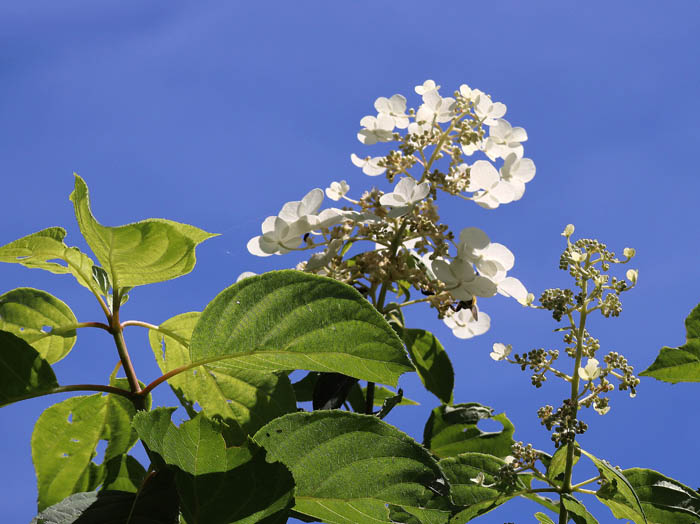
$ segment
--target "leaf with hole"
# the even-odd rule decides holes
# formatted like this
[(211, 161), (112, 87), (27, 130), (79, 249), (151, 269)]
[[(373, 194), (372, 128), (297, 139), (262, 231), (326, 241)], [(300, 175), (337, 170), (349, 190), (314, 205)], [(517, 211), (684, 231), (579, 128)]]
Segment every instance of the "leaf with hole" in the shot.
[(149, 412), (139, 412), (134, 419), (134, 425), (140, 437), (152, 452), (174, 471), (182, 512), (188, 524), (212, 524), (255, 523), (283, 512), (285, 516), (292, 503), (294, 486), (291, 476), (282, 464), (266, 461), (264, 451), (251, 441), (242, 446), (228, 446), (221, 431), (221, 424), (210, 420), (200, 413), (193, 419), (184, 422), (178, 427), (171, 422), (171, 415), (175, 408), (158, 408)]
[(286, 269), (247, 278), (222, 291), (206, 308), (194, 329), (189, 353), (193, 362), (200, 362), (212, 371), (243, 368), (264, 371), (281, 371), (295, 369), (340, 373), (349, 376), (370, 381), (396, 385), (401, 374), (414, 369), (407, 357), (401, 341), (381, 315), (354, 288), (331, 279)]
[[(477, 452), (504, 458), (510, 454), (513, 441), (514, 426), (503, 413), (494, 416), (491, 408), (475, 403), (464, 403), (452, 406), (444, 405), (433, 409), (424, 429), (424, 445), (436, 455), (442, 458), (469, 452)], [(489, 419), (499, 422), (502, 426), (501, 431), (484, 431), (477, 426), (479, 421)]]
[(9, 332), (0, 330), (0, 406), (6, 405), (16, 401), (37, 396), (59, 386), (50, 364), (31, 346), (24, 340)]
[(87, 184), (76, 173), (74, 189), (70, 196), (81, 232), (93, 252), (108, 275), (114, 288), (130, 287), (165, 281), (187, 274), (192, 270), (196, 262), (195, 247), (206, 239), (216, 236), (193, 226), (163, 219), (148, 219), (126, 225), (115, 227), (102, 226), (91, 213)]
[[(269, 421), (283, 414), (296, 410), (295, 395), (288, 377), (282, 374), (238, 368), (209, 369), (201, 365), (174, 376), (167, 381), (192, 417), (196, 415), (194, 404), (198, 404), (207, 417), (224, 421), (227, 426), (227, 433), (230, 443), (242, 443), (246, 434), (252, 434)], [(150, 330), (149, 339), (151, 347), (162, 372), (166, 373), (177, 368), (190, 365), (189, 343), (193, 329), (201, 315), (197, 311), (178, 315), (162, 323), (157, 330)]]
[(259, 430), (253, 438), (267, 450), (268, 460), (280, 461), (291, 471), (296, 485), (294, 510), (332, 524), (354, 524), (360, 522), (390, 522), (387, 504), (401, 506), (407, 510), (411, 508), (430, 508), (434, 501), (447, 495), (449, 488), (447, 481), (434, 458), (426, 450), (407, 435), (375, 417), (336, 410), (294, 413), (275, 419)]
[(44, 358), (50, 363), (54, 363), (65, 357), (73, 347), (77, 338), (76, 331), (77, 320), (72, 311), (65, 303), (45, 291), (29, 288), (17, 288), (0, 296), (0, 329), (11, 332), (29, 343)]

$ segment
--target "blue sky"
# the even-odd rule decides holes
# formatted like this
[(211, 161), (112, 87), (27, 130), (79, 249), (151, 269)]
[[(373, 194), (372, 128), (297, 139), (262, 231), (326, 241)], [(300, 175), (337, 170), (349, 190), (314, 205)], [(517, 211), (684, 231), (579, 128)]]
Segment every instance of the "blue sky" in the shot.
[[(566, 274), (557, 269), (564, 225), (574, 223), (580, 236), (598, 238), (619, 253), (626, 246), (636, 247), (639, 287), (622, 297), (625, 308), (620, 319), (596, 319), (591, 328), (604, 348), (625, 354), (638, 371), (647, 368), (662, 345), (678, 346), (684, 342), (683, 320), (700, 299), (700, 281), (697, 207), (700, 188), (697, 165), (700, 76), (700, 5), (696, 2), (497, 2), (265, 2), (22, 2), (11, 0), (0, 4), (0, 161), (3, 209), (0, 245), (54, 224), (68, 228), (68, 243), (83, 246), (68, 198), (76, 171), (89, 183), (94, 214), (105, 225), (118, 225), (149, 217), (169, 218), (223, 234), (199, 247), (195, 272), (176, 281), (137, 289), (127, 307), (129, 317), (158, 323), (183, 311), (200, 310), (245, 269), (257, 272), (294, 266), (297, 257), (255, 258), (244, 249), (249, 238), (259, 234), (261, 220), (312, 189), (345, 178), (357, 193), (376, 184), (387, 190), (387, 182), (365, 176), (350, 163), (350, 153), (374, 154), (355, 139), (361, 117), (372, 113), (375, 98), (401, 92), (417, 108), (414, 86), (431, 77), (443, 86), (444, 96), (465, 83), (483, 90), (508, 106), (507, 120), (527, 129), (526, 155), (536, 161), (537, 173), (521, 201), (490, 211), (456, 199), (439, 201), (442, 218), (455, 230), (476, 225), (515, 252), (514, 274), (534, 293), (568, 284)], [(479, 401), (507, 413), (516, 426), (516, 438), (551, 452), (548, 434), (534, 415), (540, 405), (557, 402), (567, 393), (554, 382), (536, 391), (525, 373), (487, 357), (493, 341), (511, 342), (517, 352), (560, 344), (548, 313), (524, 309), (512, 300), (500, 297), (482, 301), (493, 321), (491, 332), (470, 341), (457, 340), (428, 308), (415, 308), (408, 316), (409, 325), (434, 331), (445, 345), (457, 370), (456, 401)], [(583, 447), (621, 467), (648, 466), (695, 487), (697, 482), (695, 451), (700, 423), (694, 414), (700, 385), (668, 385), (644, 378), (636, 400), (614, 393), (609, 415), (585, 414), (591, 428), (582, 440)], [(0, 490), (5, 522), (28, 522), (34, 514), (36, 491), (29, 444), (33, 424), (44, 408), (61, 399), (49, 397), (3, 408)], [(4, 264), (0, 292), (23, 286), (45, 289), (67, 302), (80, 320), (99, 320), (100, 312), (90, 295), (68, 278)], [(103, 335), (82, 330), (72, 355), (57, 365), (60, 382), (69, 384), (107, 376), (115, 363), (114, 349)], [(396, 409), (389, 420), (419, 440), (434, 399), (422, 393), (416, 378), (407, 377), (401, 386), (421, 407)], [(126, 338), (141, 377), (158, 376), (145, 333), (135, 331)], [(505, 506), (480, 522), (526, 521), (539, 508), (525, 502)], [(586, 502), (602, 523), (614, 521), (608, 510), (592, 500)], [(154, 401), (169, 404), (173, 397), (162, 387)]]

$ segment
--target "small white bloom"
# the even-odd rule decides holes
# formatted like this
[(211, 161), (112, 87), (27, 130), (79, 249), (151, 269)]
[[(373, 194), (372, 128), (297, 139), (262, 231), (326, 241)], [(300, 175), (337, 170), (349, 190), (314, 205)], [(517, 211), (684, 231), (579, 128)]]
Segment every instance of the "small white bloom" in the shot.
[(239, 282), (244, 279), (257, 275), (258, 274), (250, 271), (246, 271), (242, 273), (237, 277), (236, 282)]
[(357, 137), (360, 142), (366, 145), (372, 145), (378, 142), (385, 142), (393, 140), (393, 131), (395, 123), (394, 118), (386, 114), (381, 114), (376, 117), (372, 116), (367, 116), (363, 117), (359, 124), (365, 128), (358, 132)]
[(278, 214), (278, 216), (290, 224), (302, 218), (316, 213), (320, 207), (323, 200), (323, 192), (320, 188), (315, 188), (305, 195), (301, 201), (293, 201), (286, 203)]
[(470, 310), (463, 309), (455, 313), (449, 314), (444, 317), (443, 321), (452, 331), (454, 336), (461, 339), (468, 339), (486, 333), (490, 327), (490, 317), (482, 311), (479, 312), (478, 321), (474, 319)]
[(474, 107), (474, 112), (479, 119), (486, 125), (493, 125), (497, 119), (502, 118), (505, 114), (507, 109), (505, 105), (499, 102), (493, 102), (489, 95), (477, 89), (471, 89), (467, 84), (462, 84), (459, 90), (461, 95), (466, 98), (472, 100)]
[(523, 156), (523, 147), (521, 143), (527, 140), (527, 133), (523, 128), (519, 127), (513, 128), (508, 121), (501, 119), (497, 119), (493, 125), (489, 126), (489, 137), (485, 140), (484, 151), (488, 157), (492, 160), (499, 158), (504, 158), (511, 153), (515, 153), (519, 158)]
[(329, 187), (325, 189), (326, 196), (332, 200), (337, 201), (346, 195), (350, 188), (350, 187), (345, 180), (338, 182), (332, 182)]
[(351, 156), (351, 160), (354, 165), (358, 167), (362, 168), (363, 173), (370, 176), (375, 176), (383, 174), (387, 169), (378, 165), (379, 161), (383, 160), (383, 157), (371, 157), (359, 158), (354, 152)]
[(474, 296), (487, 297), (494, 296), (497, 291), (497, 286), (493, 281), (486, 277), (481, 275), (477, 275), (472, 266), (468, 261), (458, 258), (453, 259), (449, 262), (442, 258), (438, 258), (431, 262), (431, 268), (436, 277), (446, 285), (448, 290), (453, 297), (458, 300), (471, 300)]
[(631, 248), (625, 247), (623, 251), (624, 256), (628, 258), (632, 258), (635, 256), (636, 252), (637, 251), (633, 248)]
[(407, 177), (403, 177), (396, 185), (393, 192), (384, 194), (380, 199), (380, 204), (394, 207), (399, 215), (404, 214), (414, 205), (422, 200), (428, 195), (430, 188), (429, 182), (425, 182), (418, 184), (414, 179)]
[(440, 89), (440, 86), (436, 85), (435, 81), (428, 79), (421, 85), (415, 87), (415, 92), (420, 95), (422, 95), (428, 92)]
[(309, 271), (315, 270), (326, 266), (337, 254), (343, 243), (343, 239), (333, 239), (328, 245), (324, 251), (318, 253), (314, 253), (306, 264), (305, 269)]
[(278, 216), (272, 216), (266, 218), (262, 225), (262, 229), (263, 235), (252, 238), (247, 244), (247, 248), (250, 253), (257, 256), (269, 256), (273, 254), (284, 254), (299, 246), (302, 240), (301, 236), (310, 231), (310, 226), (307, 218), (296, 221), (290, 224)]
[(493, 360), (498, 361), (505, 360), (510, 354), (512, 350), (512, 344), (505, 345), (501, 343), (493, 343), (493, 350), (490, 354), (490, 356)]
[(479, 141), (461, 146), (462, 150), (465, 155), (469, 156), (473, 155), (477, 151), (482, 151), (484, 146), (484, 140), (479, 140)]
[(631, 269), (626, 272), (626, 276), (628, 280), (629, 280), (634, 284), (636, 285), (638, 277), (638, 270), (634, 269)]
[(515, 277), (507, 277), (497, 282), (497, 287), (498, 293), (504, 296), (515, 298), (521, 305), (526, 306), (530, 305), (534, 299), (534, 295), (528, 292), (524, 285)]
[(572, 224), (568, 224), (565, 228), (565, 229), (561, 234), (561, 236), (569, 237), (574, 233), (575, 229), (574, 225)]
[(520, 158), (514, 153), (510, 153), (505, 157), (503, 165), (500, 170), (500, 174), (503, 181), (507, 182), (513, 190), (514, 195), (512, 200), (519, 200), (523, 195), (525, 191), (525, 183), (529, 182), (534, 178), (536, 170), (534, 162), (528, 158)]
[(499, 205), (512, 202), (515, 195), (514, 191), (510, 184), (501, 180), (499, 173), (491, 163), (483, 160), (478, 160), (470, 167), (470, 181), (466, 191), (475, 193), (474, 197), (474, 201), (482, 207), (489, 209), (496, 209)]
[(449, 97), (442, 98), (436, 90), (427, 92), (423, 96), (424, 104), (421, 105), (416, 114), (416, 122), (433, 122), (442, 123), (449, 122), (455, 114), (456, 103), (454, 99)]
[(585, 367), (579, 367), (578, 373), (580, 378), (583, 380), (590, 381), (594, 380), (601, 375), (601, 369), (599, 366), (599, 361), (593, 358), (589, 358), (587, 363)]
[(408, 117), (405, 113), (406, 109), (406, 98), (399, 94), (395, 94), (390, 98), (381, 97), (376, 100), (374, 106), (377, 111), (379, 116), (387, 115), (393, 118), (395, 127), (400, 129), (404, 129), (408, 127), (409, 123)]

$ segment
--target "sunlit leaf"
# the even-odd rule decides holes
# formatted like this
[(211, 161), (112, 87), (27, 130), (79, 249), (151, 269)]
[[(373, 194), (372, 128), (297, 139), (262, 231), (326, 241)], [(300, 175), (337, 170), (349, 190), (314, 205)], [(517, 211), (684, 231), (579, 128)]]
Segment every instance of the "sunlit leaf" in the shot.
[(454, 372), (449, 358), (441, 343), (432, 333), (421, 329), (402, 329), (402, 336), (411, 359), (426, 389), (437, 396), (445, 404), (449, 404), (453, 401)]
[(562, 503), (568, 512), (569, 519), (574, 521), (577, 524), (598, 524), (598, 521), (591, 515), (580, 501), (568, 494), (561, 495)]
[(80, 229), (88, 244), (104, 269), (108, 273), (114, 288), (130, 287), (169, 280), (189, 273), (195, 265), (195, 249), (198, 244), (214, 235), (192, 226), (163, 219), (149, 219), (126, 225), (115, 227), (102, 226), (93, 216), (90, 207), (88, 189), (83, 179), (76, 174), (74, 191), (70, 194), (70, 200), (74, 203), (75, 213)]
[[(232, 442), (242, 443), (246, 434), (252, 434), (270, 420), (286, 413), (296, 411), (295, 395), (287, 375), (238, 368), (208, 369), (202, 366), (193, 368), (169, 378), (168, 382), (188, 410), (191, 416), (195, 415), (194, 404), (198, 404), (209, 418), (219, 418), (227, 424)], [(189, 342), (193, 329), (201, 314), (196, 311), (175, 316), (161, 324), (158, 331), (154, 330), (149, 331), (149, 341), (162, 373), (190, 364)]]
[[(503, 413), (494, 416), (491, 408), (483, 406), (477, 403), (465, 403), (452, 406), (444, 405), (436, 408), (432, 411), (424, 430), (424, 445), (439, 457), (448, 457), (468, 452), (477, 452), (504, 458), (510, 454), (513, 441), (514, 426)], [(504, 427), (499, 431), (491, 432), (481, 430), (477, 425), (479, 420), (491, 419), (499, 422)]]
[(354, 288), (331, 279), (290, 270), (285, 270), (247, 278), (224, 290), (207, 306), (193, 332), (190, 350), (192, 361), (206, 364), (207, 369), (216, 370), (245, 368), (263, 371), (302, 369), (313, 371), (335, 372), (365, 380), (396, 385), (401, 374), (413, 370), (400, 340), (380, 314)]
[(273, 420), (257, 432), (253, 439), (267, 449), (268, 459), (281, 462), (292, 472), (296, 486), (295, 496), (296, 502), (295, 510), (333, 524), (355, 524), (359, 522), (390, 522), (387, 503), (409, 508), (428, 508), (435, 499), (447, 494), (448, 484), (437, 463), (427, 451), (407, 435), (375, 417), (336, 410), (309, 413), (294, 413)]
[(209, 420), (202, 413), (176, 427), (171, 421), (171, 415), (175, 408), (158, 408), (152, 411), (138, 413), (134, 419), (134, 426), (150, 450), (175, 471), (175, 479), (183, 513), (188, 524), (212, 524), (255, 523), (287, 510), (292, 504), (293, 483), (290, 473), (280, 464), (266, 462), (264, 451), (252, 442), (240, 447), (228, 447), (221, 431), (221, 425)]
[(24, 340), (9, 332), (0, 330), (0, 406), (4, 405), (48, 391), (59, 386), (54, 373), (49, 363), (31, 346)]
[(687, 343), (677, 348), (663, 347), (653, 364), (646, 370), (642, 372), (639, 376), (648, 376), (663, 381), (672, 383), (685, 382), (700, 382), (700, 304), (691, 311), (685, 322)]
[(67, 355), (74, 345), (77, 337), (75, 328), (78, 321), (69, 307), (63, 302), (45, 291), (29, 288), (17, 288), (0, 296), (0, 329), (11, 332), (27, 342), (38, 351), (40, 355), (50, 363), (55, 363)]
[(550, 517), (549, 517), (545, 514), (540, 512), (536, 512), (534, 516), (538, 519), (539, 524), (554, 524)]

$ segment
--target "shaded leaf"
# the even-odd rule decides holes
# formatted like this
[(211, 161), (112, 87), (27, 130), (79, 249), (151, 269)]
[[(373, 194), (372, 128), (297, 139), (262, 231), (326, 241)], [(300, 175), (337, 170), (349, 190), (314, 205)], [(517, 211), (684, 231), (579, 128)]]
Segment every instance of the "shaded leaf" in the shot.
[(146, 476), (146, 471), (140, 463), (131, 455), (123, 454), (104, 462), (105, 476), (101, 489), (104, 490), (113, 490), (127, 492), (137, 492)]
[(294, 413), (275, 419), (259, 430), (253, 438), (267, 450), (269, 460), (276, 460), (286, 465), (293, 475), (296, 486), (295, 497), (296, 501), (295, 510), (329, 523), (354, 524), (360, 522), (390, 522), (387, 504), (402, 506), (406, 510), (413, 508), (429, 508), (431, 503), (448, 493), (448, 484), (437, 463), (427, 451), (407, 435), (375, 417), (335, 410)]
[(312, 401), (314, 388), (320, 374), (319, 372), (308, 372), (302, 379), (292, 384), (295, 394), (297, 402), (303, 402)]
[(399, 387), (397, 394), (384, 400), (381, 408), (376, 416), (381, 419), (385, 418), (391, 411), (395, 407), (400, 404), (403, 398), (403, 390)]
[(31, 524), (123, 524), (127, 521), (131, 524), (176, 524), (180, 523), (178, 501), (172, 476), (169, 472), (165, 471), (152, 475), (139, 494), (111, 490), (76, 493), (43, 511), (32, 520)]
[(338, 373), (320, 373), (314, 386), (312, 402), (313, 410), (336, 409), (342, 406), (346, 399), (351, 388), (358, 382), (357, 378), (351, 377)]
[(413, 370), (400, 340), (379, 313), (354, 288), (331, 279), (291, 270), (284, 270), (247, 278), (224, 290), (207, 306), (193, 332), (190, 350), (192, 361), (205, 363), (208, 370), (246, 368), (263, 371), (278, 371), (294, 369), (340, 373), (365, 380), (396, 385), (401, 374)]
[(77, 338), (76, 331), (77, 320), (72, 311), (65, 303), (45, 291), (29, 288), (17, 288), (0, 296), (0, 329), (11, 332), (24, 340), (37, 350), (41, 356), (50, 363), (55, 363), (67, 355), (74, 345)]
[(114, 288), (130, 287), (169, 280), (189, 273), (195, 265), (195, 249), (198, 244), (214, 235), (193, 226), (162, 219), (149, 219), (126, 225), (114, 227), (100, 225), (91, 213), (87, 186), (81, 177), (75, 174), (75, 187), (69, 198), (74, 203), (75, 213), (80, 229), (88, 244), (104, 269), (109, 275)]
[[(444, 405), (433, 409), (424, 429), (424, 445), (439, 457), (448, 457), (468, 452), (477, 452), (504, 458), (510, 454), (513, 441), (514, 426), (503, 413), (493, 416), (491, 408), (475, 403), (465, 403), (452, 406)], [(480, 429), (477, 424), (480, 420), (490, 418), (502, 424), (503, 429), (495, 432), (487, 432)]]
[[(362, 387), (357, 383), (351, 390), (348, 396), (348, 402), (354, 411), (360, 413), (364, 413), (365, 407), (366, 387)], [(383, 406), (388, 399), (395, 397), (397, 393), (383, 386), (375, 385), (373, 402), (375, 406)], [(404, 396), (403, 395), (397, 406), (415, 405), (419, 405), (419, 403)]]
[(569, 519), (574, 521), (577, 524), (598, 524), (598, 521), (590, 514), (582, 503), (570, 495), (568, 494), (562, 494), (561, 499), (564, 506), (568, 512)]
[[(442, 459), (439, 463), (451, 486), (451, 499), (459, 511), (451, 520), (451, 524), (461, 524), (469, 521), (492, 510), (511, 499), (514, 496), (497, 488), (497, 474), (499, 470), (506, 463), (501, 459), (493, 456), (480, 453), (465, 453), (452, 457)], [(518, 479), (515, 490), (522, 490), (527, 487)]]
[[(38, 505), (41, 510), (62, 500), (71, 494), (95, 490), (104, 480), (107, 473), (106, 464), (127, 452), (137, 440), (136, 432), (131, 428), (131, 419), (136, 411), (133, 404), (123, 396), (98, 394), (89, 396), (73, 397), (47, 408), (38, 419), (31, 438), (32, 456), (37, 476), (38, 492)], [(103, 463), (98, 465), (93, 460), (97, 453), (96, 448), (101, 439), (107, 441)]]
[[(549, 465), (547, 466), (546, 476), (549, 480), (558, 484), (560, 486), (563, 481), (563, 477), (566, 467), (566, 459), (568, 444), (560, 447), (554, 454)], [(578, 461), (581, 455), (580, 447), (576, 446), (574, 450), (573, 462), (574, 466)]]
[(420, 378), (426, 389), (435, 395), (445, 404), (450, 404), (453, 400), (454, 372), (449, 358), (441, 343), (432, 333), (421, 329), (402, 329), (402, 336), (412, 362), (416, 368)]
[(672, 383), (685, 382), (700, 382), (700, 303), (691, 312), (685, 321), (686, 331), (686, 344), (677, 348), (663, 347), (653, 364), (639, 375), (648, 376), (663, 381)]
[[(246, 434), (252, 434), (270, 420), (288, 412), (296, 411), (295, 395), (287, 375), (236, 368), (208, 369), (202, 366), (193, 368), (170, 378), (168, 382), (192, 418), (197, 414), (194, 408), (196, 402), (207, 417), (224, 421), (228, 427), (227, 432), (231, 443), (242, 443)], [(201, 315), (196, 311), (175, 316), (149, 332), (149, 341), (162, 373), (190, 364), (189, 341), (194, 327)]]
[[(63, 240), (67, 232), (59, 227), (51, 227), (26, 236), (0, 247), (0, 262), (17, 263), (29, 268), (36, 268), (46, 270), (56, 274), (72, 274), (80, 284), (86, 287), (96, 294), (101, 293), (92, 277), (93, 261), (85, 254), (81, 252), (78, 248), (66, 246)], [(55, 260), (64, 261), (64, 265)]]
[(282, 464), (266, 462), (263, 450), (251, 442), (239, 447), (228, 447), (222, 434), (220, 425), (200, 414), (177, 427), (170, 421), (174, 408), (158, 408), (149, 412), (139, 412), (134, 419), (134, 426), (150, 450), (175, 471), (175, 476), (182, 512), (188, 524), (223, 524), (260, 522), (280, 512), (285, 512), (291, 506), (293, 498), (293, 480)]
[(50, 364), (31, 346), (24, 340), (9, 332), (0, 330), (0, 406), (37, 395), (57, 387), (58, 383)]

